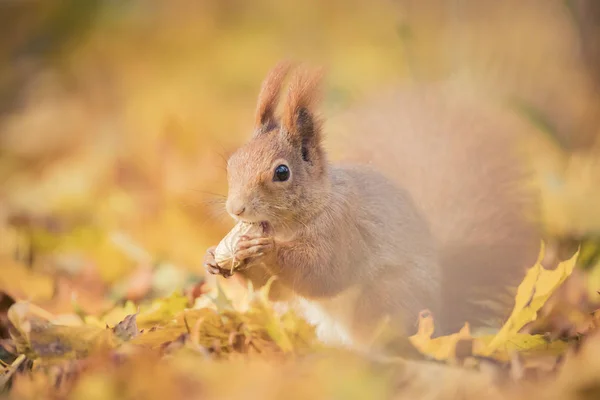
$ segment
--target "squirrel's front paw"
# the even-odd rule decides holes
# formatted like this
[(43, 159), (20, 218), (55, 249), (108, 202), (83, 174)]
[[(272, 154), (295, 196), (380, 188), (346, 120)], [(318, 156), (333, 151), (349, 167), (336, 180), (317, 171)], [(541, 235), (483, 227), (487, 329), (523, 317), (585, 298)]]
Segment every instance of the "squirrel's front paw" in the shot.
[(229, 278), (232, 274), (229, 269), (224, 269), (218, 266), (215, 260), (215, 253), (216, 245), (208, 249), (205, 255), (203, 263), (205, 270), (209, 273), (215, 275), (221, 275), (226, 278)]
[(250, 261), (250, 259), (254, 259), (265, 256), (270, 254), (274, 248), (274, 240), (272, 237), (256, 236), (250, 236), (246, 235), (241, 237), (237, 244), (235, 255), (235, 258), (240, 261)]

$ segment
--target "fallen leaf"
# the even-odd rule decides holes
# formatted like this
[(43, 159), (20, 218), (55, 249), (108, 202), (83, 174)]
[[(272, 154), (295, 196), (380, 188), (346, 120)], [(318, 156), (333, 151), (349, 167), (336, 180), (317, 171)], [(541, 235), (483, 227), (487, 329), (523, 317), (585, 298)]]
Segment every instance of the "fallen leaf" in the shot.
[(126, 316), (124, 320), (118, 323), (113, 329), (116, 336), (120, 339), (124, 341), (128, 341), (137, 336), (139, 333), (137, 326), (136, 321), (137, 314), (136, 314)]
[(576, 262), (578, 253), (575, 253), (572, 258), (559, 264), (556, 269), (550, 271), (545, 269), (541, 264), (544, 252), (544, 246), (542, 246), (538, 260), (536, 264), (528, 270), (525, 278), (518, 288), (513, 310), (507, 321), (498, 333), (482, 352), (482, 354), (487, 356), (493, 353), (506, 343), (508, 343), (526, 324), (532, 322), (536, 317), (538, 312), (551, 295), (565, 280), (572, 272)]

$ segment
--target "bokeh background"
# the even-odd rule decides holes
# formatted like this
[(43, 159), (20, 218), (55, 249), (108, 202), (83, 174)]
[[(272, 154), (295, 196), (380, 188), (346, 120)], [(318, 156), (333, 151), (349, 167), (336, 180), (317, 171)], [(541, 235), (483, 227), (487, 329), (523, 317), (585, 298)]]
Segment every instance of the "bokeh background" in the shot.
[(593, 0), (466, 1), (414, 0), (330, 0), (326, 1), (156, 0), (0, 0), (0, 277), (0, 289), (15, 298), (35, 300), (53, 313), (77, 306), (89, 313), (102, 312), (116, 299), (138, 299), (164, 295), (203, 279), (202, 261), (206, 248), (217, 243), (232, 226), (221, 204), (226, 193), (225, 159), (250, 133), (256, 96), (265, 73), (282, 57), (324, 66), (328, 71), (323, 109), (326, 117), (389, 86), (459, 77), (487, 91), (490, 101), (504, 102), (537, 127), (535, 159), (544, 196), (544, 222), (551, 235), (574, 238), (598, 233), (600, 226), (597, 137), (600, 132), (600, 6)]

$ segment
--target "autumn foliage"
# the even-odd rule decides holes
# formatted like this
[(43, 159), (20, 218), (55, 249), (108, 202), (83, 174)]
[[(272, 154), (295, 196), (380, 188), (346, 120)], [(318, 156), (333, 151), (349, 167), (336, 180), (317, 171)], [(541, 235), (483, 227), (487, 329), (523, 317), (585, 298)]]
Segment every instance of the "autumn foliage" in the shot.
[[(600, 399), (600, 179), (600, 34), (600, 8), (592, 1), (384, 1), (269, 2), (161, 0), (119, 2), (66, 0), (62, 1), (0, 2), (0, 162), (0, 396), (17, 399), (234, 399), (238, 398), (447, 399)], [(431, 337), (437, 317), (424, 309), (409, 339), (411, 351), (386, 359), (325, 347), (316, 340), (312, 327), (292, 312), (267, 301), (268, 287), (255, 291), (232, 280), (205, 276), (201, 263), (206, 248), (219, 242), (233, 225), (223, 207), (226, 190), (225, 157), (250, 134), (256, 98), (264, 73), (278, 60), (289, 55), (328, 66), (324, 111), (328, 115), (388, 85), (463, 76), (533, 124), (536, 133), (525, 140), (543, 205), (540, 219), (547, 234), (543, 249), (515, 294), (513, 312), (500, 330), (475, 332), (467, 325), (451, 336)]]

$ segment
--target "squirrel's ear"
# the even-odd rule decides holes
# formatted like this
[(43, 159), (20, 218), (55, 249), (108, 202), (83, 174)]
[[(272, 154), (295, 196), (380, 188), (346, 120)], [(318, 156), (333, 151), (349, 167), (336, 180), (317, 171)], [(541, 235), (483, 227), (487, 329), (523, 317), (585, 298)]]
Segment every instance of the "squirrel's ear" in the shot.
[(316, 107), (321, 98), (321, 84), (323, 73), (323, 69), (313, 70), (303, 69), (296, 72), (291, 81), (284, 109), (282, 120), (283, 129), (282, 133), (289, 137), (293, 144), (301, 147), (303, 160), (311, 162), (321, 154), (320, 145), (322, 139), (321, 130), (321, 122), (316, 112)]
[(287, 60), (278, 62), (268, 73), (262, 84), (258, 99), (255, 121), (255, 134), (259, 134), (268, 131), (277, 125), (275, 113), (280, 94), (281, 87), (293, 64)]

